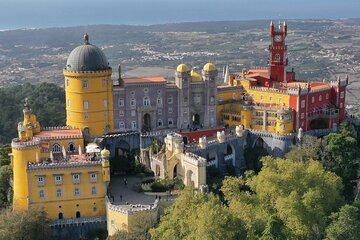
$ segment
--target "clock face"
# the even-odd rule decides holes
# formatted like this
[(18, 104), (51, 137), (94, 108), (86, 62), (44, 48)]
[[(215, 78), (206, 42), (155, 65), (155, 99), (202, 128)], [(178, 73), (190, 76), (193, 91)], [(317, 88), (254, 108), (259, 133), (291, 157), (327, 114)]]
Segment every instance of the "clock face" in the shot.
[(281, 35), (277, 35), (274, 37), (274, 41), (277, 42), (281, 42), (282, 40), (282, 36)]

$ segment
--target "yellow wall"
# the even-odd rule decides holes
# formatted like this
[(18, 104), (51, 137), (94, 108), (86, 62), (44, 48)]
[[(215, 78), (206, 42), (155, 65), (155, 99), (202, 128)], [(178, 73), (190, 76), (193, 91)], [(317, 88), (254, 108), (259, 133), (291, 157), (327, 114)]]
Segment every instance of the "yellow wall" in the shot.
[(26, 165), (27, 161), (32, 162), (36, 162), (36, 155), (40, 156), (40, 146), (38, 146), (33, 148), (29, 147), (25, 149), (12, 148), (12, 155), (13, 177), (13, 189), (14, 193), (13, 200), (13, 209), (28, 209), (28, 181), (26, 169)]
[[(61, 211), (65, 218), (76, 218), (76, 211), (80, 211), (82, 217), (105, 216), (105, 202), (104, 202), (106, 191), (106, 183), (102, 177), (103, 170), (101, 166), (83, 167), (79, 168), (79, 167), (55, 169), (31, 171), (29, 174), (30, 184), (30, 193), (31, 205), (37, 206), (39, 205), (45, 207), (50, 219), (58, 219), (58, 215)], [(90, 180), (90, 172), (97, 172), (97, 182), (93, 184)], [(80, 173), (80, 183), (73, 183), (73, 173)], [(55, 175), (62, 175), (62, 185), (55, 185)], [(45, 176), (45, 182), (44, 186), (38, 186), (38, 176)], [(39, 190), (44, 190), (45, 194), (45, 198), (39, 198)], [(62, 190), (62, 197), (57, 197), (56, 192), (57, 188)], [(74, 188), (79, 188), (80, 192), (79, 196), (74, 195)], [(97, 192), (94, 196), (92, 193), (92, 187), (96, 185)], [(94, 211), (94, 207), (96, 207), (96, 211)]]
[[(106, 125), (110, 125), (110, 131), (114, 131), (113, 116), (113, 97), (112, 92), (113, 86), (111, 78), (112, 70), (92, 72), (73, 72), (64, 70), (66, 99), (67, 121), (67, 125), (82, 129), (89, 126), (91, 136), (96, 136), (104, 134)], [(84, 109), (83, 101), (88, 101), (89, 105), (89, 109)], [(83, 81), (88, 80), (88, 87), (83, 89)], [(103, 100), (107, 100), (107, 107), (104, 107)], [(85, 113), (88, 113), (88, 119), (85, 119)], [(106, 85), (103, 85), (103, 80), (106, 80)], [(68, 103), (70, 99), (70, 107)]]

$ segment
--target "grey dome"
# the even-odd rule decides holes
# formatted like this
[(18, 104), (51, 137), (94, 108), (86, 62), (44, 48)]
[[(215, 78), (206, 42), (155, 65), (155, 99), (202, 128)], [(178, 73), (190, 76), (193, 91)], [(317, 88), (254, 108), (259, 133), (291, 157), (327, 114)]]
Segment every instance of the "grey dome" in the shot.
[(84, 45), (79, 46), (74, 49), (70, 54), (67, 60), (66, 66), (66, 70), (71, 71), (93, 71), (106, 70), (110, 69), (109, 64), (105, 55), (100, 48), (90, 44), (89, 39), (87, 33), (84, 37), (85, 42)]

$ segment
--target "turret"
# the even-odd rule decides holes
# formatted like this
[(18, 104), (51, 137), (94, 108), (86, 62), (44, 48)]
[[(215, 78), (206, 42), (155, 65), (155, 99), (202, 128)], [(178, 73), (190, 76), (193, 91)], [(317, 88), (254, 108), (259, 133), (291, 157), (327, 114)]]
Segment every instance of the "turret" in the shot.
[(283, 33), (284, 37), (287, 36), (287, 25), (285, 21), (283, 23)]
[(206, 149), (207, 147), (207, 139), (205, 135), (204, 137), (200, 137), (199, 140), (199, 145), (201, 149)]
[(270, 26), (269, 35), (272, 36), (274, 32), (274, 25), (272, 20), (270, 23)]
[(124, 86), (124, 82), (122, 78), (122, 68), (120, 63), (118, 66), (118, 82), (119, 86)]
[(100, 152), (101, 156), (101, 161), (103, 172), (103, 180), (106, 184), (106, 187), (109, 184), (110, 180), (110, 165), (109, 163), (110, 151), (105, 148)]
[(219, 143), (221, 143), (225, 142), (225, 132), (223, 131), (220, 132), (219, 130), (217, 133), (217, 139)]

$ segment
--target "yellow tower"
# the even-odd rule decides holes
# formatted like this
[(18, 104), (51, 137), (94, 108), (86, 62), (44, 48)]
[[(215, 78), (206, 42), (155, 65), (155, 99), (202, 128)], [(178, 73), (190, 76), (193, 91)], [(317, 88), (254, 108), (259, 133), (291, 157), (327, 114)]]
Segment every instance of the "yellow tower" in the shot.
[(24, 114), (24, 118), (23, 122), (18, 122), (18, 133), (19, 137), (12, 140), (12, 155), (13, 177), (13, 188), (14, 192), (13, 201), (13, 208), (18, 210), (19, 209), (27, 209), (29, 205), (29, 194), (27, 172), (26, 173), (27, 162), (35, 162), (39, 160), (40, 156), (41, 142), (39, 138), (33, 137), (34, 134), (40, 132), (40, 124), (37, 122), (36, 117), (32, 112), (28, 101), (26, 98), (23, 112)]
[(83, 130), (85, 135), (92, 137), (99, 136), (103, 134), (114, 130), (113, 117), (113, 101), (112, 90), (113, 86), (111, 78), (112, 70), (104, 54), (101, 49), (89, 43), (89, 37), (86, 33), (84, 37), (84, 44), (74, 49), (70, 54), (67, 60), (66, 66), (64, 70), (66, 99), (67, 121), (67, 125), (75, 128), (79, 128)]

